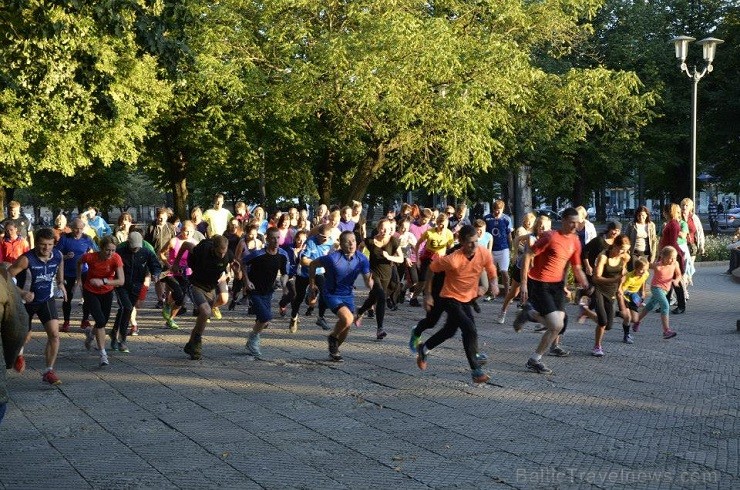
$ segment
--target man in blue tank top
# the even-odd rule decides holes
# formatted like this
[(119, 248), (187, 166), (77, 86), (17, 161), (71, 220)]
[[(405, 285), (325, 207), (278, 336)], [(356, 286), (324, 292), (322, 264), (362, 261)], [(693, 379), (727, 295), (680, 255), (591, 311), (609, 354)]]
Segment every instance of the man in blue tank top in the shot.
[[(37, 315), (43, 325), (47, 335), (47, 344), (45, 350), (46, 369), (41, 380), (53, 385), (62, 384), (54, 371), (54, 366), (58, 352), (60, 339), (59, 334), (58, 316), (55, 301), (56, 288), (62, 291), (65, 301), (66, 297), (63, 274), (63, 258), (61, 253), (54, 248), (54, 235), (52, 230), (48, 228), (41, 228), (35, 234), (35, 248), (17, 259), (8, 270), (12, 277), (29, 269), (31, 276), (31, 282), (29, 291), (21, 290), (20, 294), (25, 303), (25, 307), (29, 317), (28, 334), (24, 343), (30, 341), (31, 323), (33, 316)], [(22, 356), (22, 349), (15, 367), (19, 372), (25, 370), (25, 361)]]

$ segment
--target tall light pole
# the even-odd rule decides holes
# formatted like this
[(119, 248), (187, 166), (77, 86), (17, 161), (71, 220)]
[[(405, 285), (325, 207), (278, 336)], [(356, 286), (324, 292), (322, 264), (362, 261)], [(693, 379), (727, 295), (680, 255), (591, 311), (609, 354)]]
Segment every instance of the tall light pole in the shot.
[(725, 41), (718, 39), (709, 37), (698, 41), (697, 44), (702, 46), (703, 50), (703, 58), (706, 64), (703, 69), (698, 70), (695, 64), (693, 70), (689, 70), (685, 61), (688, 53), (688, 45), (696, 39), (688, 36), (677, 36), (672, 41), (675, 46), (675, 51), (676, 57), (680, 62), (680, 70), (686, 73), (693, 82), (691, 114), (692, 121), (691, 134), (691, 198), (696, 208), (698, 208), (698, 204), (696, 201), (696, 156), (697, 134), (697, 103), (698, 83), (705, 75), (713, 70), (712, 63), (714, 59), (717, 45)]

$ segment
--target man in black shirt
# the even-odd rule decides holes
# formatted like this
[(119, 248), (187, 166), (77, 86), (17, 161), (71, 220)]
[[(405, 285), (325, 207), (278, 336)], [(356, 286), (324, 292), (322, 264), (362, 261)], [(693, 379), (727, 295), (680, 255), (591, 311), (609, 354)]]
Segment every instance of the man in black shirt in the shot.
[(198, 313), (195, 325), (191, 332), (190, 339), (183, 349), (193, 361), (201, 358), (202, 338), (206, 323), (211, 317), (213, 308), (227, 303), (228, 297), (227, 277), (226, 270), (230, 266), (238, 273), (239, 265), (234, 259), (233, 253), (228, 250), (228, 240), (220, 235), (215, 235), (210, 238), (202, 241), (196, 245), (190, 242), (184, 241), (172, 266), (173, 273), (179, 273), (179, 265), (184, 253), (188, 251), (188, 266), (193, 270), (190, 279), (193, 304)]
[(284, 290), (288, 279), (288, 273), (287, 266), (289, 259), (287, 252), (278, 246), (280, 231), (274, 227), (270, 227), (266, 233), (266, 247), (255, 251), (243, 258), (243, 266), (246, 288), (251, 292), (250, 297), (255, 314), (255, 323), (245, 348), (251, 356), (258, 358), (262, 356), (260, 348), (260, 332), (266, 328), (272, 318), (271, 303), (274, 290), (274, 284), (279, 271), (281, 275), (281, 282)]

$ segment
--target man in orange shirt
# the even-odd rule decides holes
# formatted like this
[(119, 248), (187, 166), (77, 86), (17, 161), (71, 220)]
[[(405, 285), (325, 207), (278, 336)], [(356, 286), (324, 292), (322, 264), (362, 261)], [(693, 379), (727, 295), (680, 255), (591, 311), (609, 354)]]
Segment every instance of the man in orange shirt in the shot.
[[(428, 352), (454, 335), (458, 328), (461, 329), (464, 348), (471, 369), (473, 381), (477, 383), (484, 383), (491, 378), (481, 369), (487, 359), (485, 354), (478, 354), (477, 331), (470, 303), (481, 294), (478, 286), (482, 271), (485, 269), (494, 294), (498, 295), (497, 272), (489, 250), (477, 246), (477, 231), (472, 225), (464, 225), (458, 232), (460, 248), (452, 254), (435, 259), (430, 265), (430, 270), (435, 273), (445, 272), (445, 279), (439, 300), (444, 302), (444, 308), (448, 316), (445, 326), (435, 333), (425, 342), (419, 344), (417, 348), (417, 364), (420, 369), (426, 369)], [(425, 309), (430, 310), (435, 300), (431, 294), (425, 297)]]
[(515, 331), (520, 331), (525, 323), (531, 320), (542, 324), (547, 328), (535, 352), (527, 362), (526, 367), (534, 372), (548, 374), (553, 372), (541, 362), (542, 356), (564, 328), (565, 313), (564, 309), (565, 301), (564, 285), (566, 266), (570, 262), (576, 279), (583, 288), (588, 288), (588, 282), (581, 268), (581, 245), (575, 230), (579, 220), (578, 212), (572, 208), (567, 208), (562, 214), (562, 226), (560, 230), (545, 232), (529, 249), (523, 264), (522, 276), (528, 279), (521, 282), (521, 296), (525, 307), (520, 312), (514, 322)]

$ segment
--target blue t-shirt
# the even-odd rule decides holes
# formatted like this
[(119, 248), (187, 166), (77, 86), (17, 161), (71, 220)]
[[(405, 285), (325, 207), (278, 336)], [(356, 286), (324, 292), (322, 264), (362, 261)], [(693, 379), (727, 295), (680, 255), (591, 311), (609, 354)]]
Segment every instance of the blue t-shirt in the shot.
[[(313, 236), (306, 241), (306, 247), (304, 251), (304, 256), (309, 259), (313, 260), (326, 255), (333, 249), (333, 241), (330, 237), (322, 245), (318, 242), (317, 237)], [(300, 272), (301, 277), (308, 278), (309, 274), (309, 267), (301, 265)], [(324, 273), (324, 269), (320, 267), (316, 269), (316, 274), (320, 275)]]
[(45, 302), (54, 297), (55, 291), (55, 280), (59, 267), (63, 260), (62, 255), (58, 250), (54, 249), (51, 258), (45, 262), (38, 258), (35, 249), (23, 254), (27, 257), (29, 264), (28, 268), (31, 274), (31, 280), (30, 291), (34, 293), (34, 299), (30, 304), (40, 304)]
[(288, 258), (288, 271), (287, 273), (289, 277), (293, 277), (297, 275), (300, 268), (300, 261), (303, 256), (305, 251), (305, 247), (296, 254), (295, 248), (291, 245), (284, 245), (280, 248), (287, 254)]
[(508, 238), (512, 230), (510, 218), (503, 213), (497, 218), (491, 214), (485, 215), (484, 220), (486, 223), (486, 231), (493, 236), (493, 251), (509, 250), (509, 243)]
[(356, 252), (348, 259), (342, 251), (338, 250), (317, 259), (321, 265), (325, 268), (325, 277), (323, 293), (338, 296), (351, 296), (353, 293), (354, 283), (360, 273), (365, 275), (370, 273), (370, 264), (368, 258), (360, 252)]
[[(77, 261), (86, 253), (90, 250), (94, 251), (98, 251), (98, 247), (88, 235), (84, 234), (77, 240), (70, 234), (63, 234), (55, 247), (64, 257), (70, 252), (74, 252), (74, 257), (66, 259), (64, 265), (64, 277), (75, 277), (77, 273)], [(87, 265), (83, 264), (82, 272), (87, 272)]]

